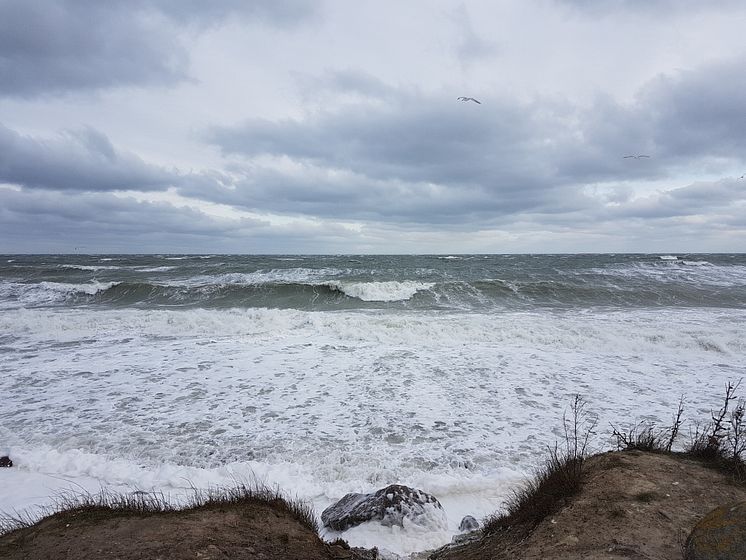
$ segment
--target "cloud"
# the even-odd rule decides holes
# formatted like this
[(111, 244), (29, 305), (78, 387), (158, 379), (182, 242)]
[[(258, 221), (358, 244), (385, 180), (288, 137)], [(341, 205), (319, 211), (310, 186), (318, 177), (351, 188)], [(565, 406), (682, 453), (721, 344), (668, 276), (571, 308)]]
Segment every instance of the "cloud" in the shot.
[[(242, 0), (214, 0), (207, 2), (200, 0), (133, 0), (136, 4), (156, 10), (178, 22), (202, 25), (208, 25), (216, 23), (227, 18), (239, 18), (245, 20), (257, 20), (272, 25), (282, 27), (292, 26), (316, 16), (318, 3), (311, 0), (253, 0), (249, 2)], [(128, 6), (133, 2), (127, 2)]]
[(605, 15), (625, 11), (645, 13), (658, 13), (662, 12), (672, 15), (685, 12), (711, 10), (715, 11), (742, 6), (741, 0), (709, 0), (705, 2), (698, 0), (551, 0), (554, 2), (577, 10), (581, 12), (596, 15)]
[(479, 36), (474, 29), (470, 15), (465, 5), (462, 3), (453, 13), (452, 18), (458, 30), (459, 37), (456, 47), (456, 55), (463, 68), (478, 60), (496, 54), (499, 50), (497, 43), (493, 41), (485, 39)]
[(266, 221), (246, 217), (236, 218), (222, 218), (207, 214), (191, 205), (177, 205), (166, 202), (139, 201), (129, 196), (119, 196), (109, 193), (65, 193), (42, 191), (26, 191), (0, 186), (0, 253), (41, 253), (82, 251), (96, 253), (135, 253), (161, 252), (184, 253), (263, 253), (318, 252), (320, 248), (341, 252), (356, 232), (338, 224), (287, 221), (283, 224), (271, 224)]
[(91, 128), (84, 128), (74, 131), (69, 131), (51, 138), (40, 138), (22, 135), (0, 124), (0, 183), (19, 185), (27, 189), (42, 189), (72, 191), (101, 191), (128, 190), (149, 191), (166, 189), (179, 179), (177, 174), (147, 163), (135, 155), (117, 150), (105, 135)]
[(313, 3), (306, 0), (261, 0), (249, 2), (234, 0), (218, 0), (209, 2), (165, 0), (116, 0), (109, 2), (66, 0), (0, 0), (0, 96), (28, 96), (134, 85), (169, 85), (189, 79), (189, 55), (178, 29), (186, 24), (199, 29), (219, 23), (230, 17), (242, 20), (257, 20), (270, 25), (287, 26), (306, 19), (314, 13)]
[[(205, 137), (228, 157), (245, 161), (233, 177), (217, 187), (184, 186), (188, 194), (245, 208), (322, 216), (436, 224), (466, 222), (487, 225), (508, 216), (529, 213), (557, 214), (584, 211), (592, 204), (583, 190), (589, 185), (600, 184), (615, 188), (635, 181), (660, 182), (677, 176), (682, 172), (695, 173), (745, 162), (746, 140), (739, 125), (746, 120), (746, 99), (740, 94), (746, 87), (742, 58), (654, 79), (628, 104), (600, 95), (589, 106), (575, 105), (559, 99), (538, 99), (527, 102), (485, 97), (482, 105), (464, 104), (432, 94), (385, 89), (372, 80), (350, 80), (355, 88), (380, 97), (380, 104), (342, 104), (292, 120), (251, 119), (237, 125), (211, 128)], [(622, 156), (640, 153), (651, 154), (650, 160), (631, 160)], [(678, 192), (676, 209), (682, 213), (686, 199)], [(716, 199), (725, 192), (714, 188), (709, 195)]]

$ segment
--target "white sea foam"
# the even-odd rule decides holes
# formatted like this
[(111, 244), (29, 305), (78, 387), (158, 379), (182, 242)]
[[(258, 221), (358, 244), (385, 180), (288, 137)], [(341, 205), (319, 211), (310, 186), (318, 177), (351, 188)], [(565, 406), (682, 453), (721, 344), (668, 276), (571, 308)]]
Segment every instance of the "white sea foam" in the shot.
[(137, 267), (136, 269), (141, 272), (164, 272), (173, 270), (178, 267), (172, 266), (159, 266), (157, 267)]
[(68, 264), (64, 264), (59, 266), (62, 268), (73, 269), (88, 271), (113, 270), (115, 270), (123, 268), (119, 266), (107, 265), (88, 265)]
[(587, 271), (595, 274), (608, 277), (635, 278), (665, 283), (674, 281), (686, 283), (700, 287), (707, 286), (746, 286), (746, 266), (740, 265), (731, 265), (727, 266), (713, 265), (706, 261), (683, 261), (677, 260), (666, 264), (662, 263), (637, 263), (601, 268), (592, 268)]
[(253, 285), (276, 284), (305, 283), (313, 284), (333, 276), (350, 272), (337, 269), (322, 268), (320, 269), (302, 268), (261, 270), (248, 273), (229, 273), (217, 275), (209, 275), (197, 276), (183, 283), (187, 285)]
[(60, 303), (77, 294), (93, 295), (106, 290), (117, 284), (117, 282), (94, 282), (79, 284), (51, 282), (30, 283), (8, 282), (0, 282), (0, 299), (4, 308), (12, 308), (21, 305), (33, 306)]
[(678, 257), (673, 255), (663, 255), (659, 256), (659, 259), (666, 261), (674, 261), (678, 260)]
[[(374, 543), (393, 552), (425, 549), (448, 540), (465, 514), (481, 517), (497, 509), (511, 487), (542, 458), (544, 448), (562, 435), (561, 421), (572, 394), (582, 393), (602, 426), (646, 419), (668, 422), (681, 394), (697, 397), (687, 408), (687, 421), (695, 423), (720, 404), (723, 382), (738, 377), (746, 367), (746, 310), (705, 308), (608, 311), (470, 313), (358, 311), (322, 312), (265, 309), (229, 310), (46, 309), (7, 309), (0, 313), (0, 333), (5, 333), (0, 350), (0, 446), (7, 446), (17, 467), (0, 472), (0, 505), (20, 510), (48, 502), (60, 484), (158, 490), (177, 495), (192, 484), (203, 489), (253, 474), (313, 502), (318, 513), (348, 492), (370, 492), (397, 482), (434, 494), (446, 509), (447, 531), (364, 527), (343, 534), (354, 544)], [(607, 447), (608, 441), (600, 434), (594, 446)]]
[(405, 301), (411, 299), (417, 292), (427, 290), (433, 287), (435, 283), (427, 283), (411, 281), (361, 282), (339, 281), (326, 283), (331, 288), (339, 291), (350, 297), (357, 298), (363, 301), (378, 301), (382, 302)]

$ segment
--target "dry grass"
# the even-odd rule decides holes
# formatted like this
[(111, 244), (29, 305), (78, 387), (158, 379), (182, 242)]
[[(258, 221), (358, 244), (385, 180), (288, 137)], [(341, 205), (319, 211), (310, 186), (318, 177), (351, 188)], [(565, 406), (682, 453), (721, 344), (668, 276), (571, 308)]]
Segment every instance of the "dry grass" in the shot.
[[(192, 495), (186, 504), (176, 505), (160, 492), (147, 492), (137, 491), (126, 494), (103, 489), (98, 493), (79, 493), (67, 492), (56, 495), (55, 505), (43, 512), (43, 517), (56, 516), (60, 517), (73, 516), (77, 519), (87, 519), (94, 520), (123, 516), (142, 516), (162, 514), (225, 506), (235, 506), (239, 507), (243, 504), (266, 504), (290, 516), (317, 534), (319, 529), (314, 511), (311, 505), (299, 499), (290, 499), (284, 496), (278, 488), (271, 488), (259, 482), (248, 484), (240, 484), (233, 487), (219, 487), (203, 490), (193, 488)], [(0, 514), (0, 536), (5, 534), (34, 525), (41, 520), (26, 514)]]
[(584, 462), (587, 456), (588, 443), (597, 422), (589, 416), (585, 408), (586, 404), (578, 394), (571, 405), (572, 418), (562, 417), (565, 433), (565, 446), (563, 450), (556, 445), (549, 450), (549, 456), (524, 485), (514, 491), (505, 504), (506, 512), (489, 516), (483, 523), (483, 534), (488, 535), (518, 526), (529, 531), (546, 517), (562, 508), (569, 498), (579, 492), (582, 483)]

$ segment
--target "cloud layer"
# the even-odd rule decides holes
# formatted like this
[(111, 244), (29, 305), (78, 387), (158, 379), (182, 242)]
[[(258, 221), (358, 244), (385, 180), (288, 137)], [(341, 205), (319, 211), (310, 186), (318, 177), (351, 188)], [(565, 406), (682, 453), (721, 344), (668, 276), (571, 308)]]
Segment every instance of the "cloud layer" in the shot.
[[(416, 2), (405, 8), (422, 14), (410, 33), (395, 23), (371, 33), (394, 5), (363, 2), (354, 10), (340, 0), (218, 1), (135, 0), (126, 2), (0, 0), (0, 199), (6, 252), (75, 244), (105, 228), (110, 234), (99, 245), (125, 251), (127, 238), (153, 250), (194, 250), (349, 252), (390, 250), (394, 241), (401, 251), (502, 251), (517, 251), (664, 250), (677, 243), (705, 250), (734, 250), (746, 242), (746, 137), (740, 124), (746, 121), (746, 53), (733, 38), (746, 9), (728, 0), (715, 3), (545, 0), (542, 11), (519, 2), (462, 4)], [(610, 62), (637, 45), (628, 42), (625, 28), (641, 37), (647, 51), (624, 93), (603, 83), (624, 84)], [(674, 16), (695, 43), (709, 49), (708, 24), (719, 43), (692, 61), (670, 45), (675, 36), (663, 23)], [(544, 75), (538, 69), (576, 68), (578, 51), (586, 54), (593, 80), (575, 88), (585, 76)], [(476, 96), (482, 104), (458, 102), (458, 95)], [(528, 44), (545, 33), (546, 44)]]
[(253, 20), (266, 25), (290, 26), (314, 14), (314, 4), (306, 0), (260, 0), (249, 2), (234, 0), (217, 0), (208, 2), (164, 0), (117, 0), (104, 2), (71, 0), (0, 0), (0, 95), (29, 96), (125, 86), (157, 86), (170, 85), (189, 79), (189, 50), (180, 34), (180, 27), (191, 26), (197, 30), (231, 19), (241, 21)]

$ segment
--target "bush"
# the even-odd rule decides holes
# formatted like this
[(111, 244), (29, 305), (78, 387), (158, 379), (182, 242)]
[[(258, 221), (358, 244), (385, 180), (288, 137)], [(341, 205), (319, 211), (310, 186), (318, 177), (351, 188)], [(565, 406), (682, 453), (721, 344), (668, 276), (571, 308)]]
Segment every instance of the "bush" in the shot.
[(683, 422), (682, 418), (684, 407), (684, 399), (682, 395), (680, 399), (677, 411), (670, 428), (662, 430), (658, 430), (652, 422), (642, 422), (633, 427), (627, 432), (618, 429), (612, 425), (613, 435), (616, 439), (617, 448), (627, 450), (636, 450), (659, 453), (662, 452), (671, 452), (674, 443), (678, 435), (679, 430)]
[(565, 434), (565, 446), (562, 450), (557, 444), (549, 450), (549, 456), (524, 485), (514, 491), (505, 503), (506, 513), (495, 514), (485, 519), (483, 533), (487, 535), (516, 526), (522, 526), (529, 530), (534, 527), (546, 517), (557, 511), (566, 504), (568, 498), (578, 493), (582, 483), (584, 462), (587, 456), (588, 444), (596, 424), (595, 419), (590, 418), (585, 409), (586, 404), (580, 396), (576, 395), (571, 406), (573, 418), (569, 419), (563, 414), (563, 423)]

